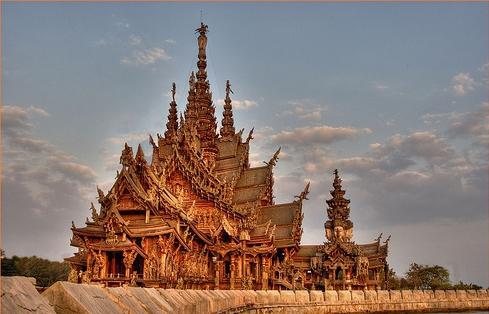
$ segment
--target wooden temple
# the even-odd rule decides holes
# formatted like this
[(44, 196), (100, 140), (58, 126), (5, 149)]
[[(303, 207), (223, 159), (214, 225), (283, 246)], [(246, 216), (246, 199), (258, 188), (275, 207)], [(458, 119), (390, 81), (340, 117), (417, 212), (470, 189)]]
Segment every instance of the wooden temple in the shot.
[(140, 144), (135, 154), (126, 143), (119, 160), (122, 166), (111, 189), (106, 194), (98, 188), (99, 211), (92, 203), (92, 219), (87, 221), (85, 227), (72, 227), (71, 245), (78, 248), (78, 252), (66, 259), (71, 264), (70, 281), (87, 283), (96, 282), (109, 286), (132, 285), (151, 287), (198, 289), (314, 289), (350, 288), (354, 289), (379, 288), (385, 283), (384, 270), (387, 266), (387, 242), (380, 244), (380, 237), (373, 244), (357, 245), (351, 241), (353, 225), (349, 219), (348, 200), (344, 199), (341, 181), (335, 171), (333, 198), (328, 201), (328, 220), (325, 225), (327, 242), (322, 245), (301, 245), (303, 212), (302, 205), (309, 191), (309, 185), (288, 203), (275, 205), (273, 193), (273, 169), (277, 162), (280, 149), (261, 167), (249, 167), (249, 149), (253, 130), (244, 138), (242, 129), (237, 133), (234, 127), (230, 84), (227, 80), (224, 109), (221, 127), (218, 134), (215, 111), (206, 70), (207, 25), (201, 24), (198, 32), (198, 71), (190, 75), (187, 102), (184, 114), (178, 119), (174, 83), (165, 132), (155, 140), (149, 135), (152, 152), (151, 161), (147, 160)]

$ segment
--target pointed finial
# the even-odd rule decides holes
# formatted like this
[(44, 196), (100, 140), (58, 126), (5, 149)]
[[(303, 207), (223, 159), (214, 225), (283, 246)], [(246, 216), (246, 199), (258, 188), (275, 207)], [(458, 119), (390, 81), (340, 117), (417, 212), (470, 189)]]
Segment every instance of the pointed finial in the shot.
[(375, 239), (375, 242), (380, 242), (381, 237), (382, 239), (383, 233), (379, 233), (381, 234)]
[(72, 219), (71, 224), (72, 228), (76, 228), (73, 220)]
[(298, 195), (294, 196), (294, 197), (299, 199), (296, 201), (302, 202), (304, 200), (308, 200), (307, 196), (309, 193), (310, 182), (308, 182), (305, 187), (303, 191)]
[(104, 198), (104, 193), (97, 185), (96, 189), (97, 188), (98, 195), (98, 199), (101, 200)]
[(173, 83), (171, 93), (172, 91), (172, 99), (173, 99), (170, 105), (168, 116), (168, 121), (166, 125), (167, 128), (165, 132), (165, 139), (169, 142), (173, 141), (173, 136), (177, 134), (176, 133), (178, 129), (178, 128), (177, 105), (175, 99), (176, 89), (176, 85), (177, 84)]
[(226, 85), (226, 98), (229, 98), (229, 94), (231, 93), (235, 94), (234, 93), (231, 89), (231, 85), (229, 80), (227, 80)]
[(140, 163), (144, 163), (145, 161), (144, 151), (143, 150), (141, 144), (138, 144), (138, 147), (135, 159), (138, 164)]
[(190, 76), (189, 79), (189, 85), (192, 90), (195, 82), (195, 75), (194, 71), (192, 71)]
[(98, 219), (98, 215), (95, 207), (92, 201), (91, 203), (91, 207), (90, 207), (92, 215), (92, 220), (95, 221)]
[(253, 138), (254, 126), (250, 131), (246, 140), (246, 143), (249, 143)]
[(156, 150), (157, 146), (154, 141), (154, 139), (153, 139), (151, 134), (147, 134), (149, 135), (149, 142), (152, 146), (154, 150), (155, 148)]
[(269, 162), (264, 162), (267, 166), (271, 167), (275, 166), (277, 161), (278, 161), (279, 157), (278, 157), (281, 151), (281, 147), (278, 147), (280, 148), (276, 151), (272, 157)]
[(226, 95), (224, 107), (222, 123), (222, 127), (220, 131), (221, 137), (225, 137), (230, 138), (230, 137), (235, 135), (234, 121), (233, 118), (232, 108), (230, 96), (229, 97), (230, 92), (233, 93), (229, 80), (227, 80), (226, 85)]

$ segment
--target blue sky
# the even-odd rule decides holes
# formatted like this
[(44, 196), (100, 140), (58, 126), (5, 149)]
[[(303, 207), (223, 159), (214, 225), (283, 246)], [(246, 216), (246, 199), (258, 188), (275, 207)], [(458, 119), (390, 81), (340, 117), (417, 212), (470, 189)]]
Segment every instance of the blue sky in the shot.
[(256, 165), (269, 158), (280, 145), (284, 150), (276, 171), (276, 195), (279, 202), (289, 201), (310, 180), (312, 195), (305, 205), (303, 244), (324, 242), (325, 199), (331, 186), (333, 168), (340, 168), (351, 205), (357, 243), (372, 241), (379, 233), (392, 234), (391, 265), (402, 275), (411, 261), (443, 265), (451, 270), (453, 280), (473, 281), (489, 286), (488, 173), (489, 116), (488, 91), (489, 3), (394, 3), (304, 3), (261, 4), (257, 3), (75, 3), (2, 3), (4, 184), (3, 189), (3, 244), (8, 254), (31, 255), (60, 259), (73, 252), (68, 245), (70, 220), (80, 226), (89, 214), (89, 202), (94, 200), (96, 183), (107, 190), (114, 179), (123, 142), (142, 143), (148, 153), (147, 133), (164, 133), (171, 83), (177, 83), (177, 102), (181, 110), (185, 106), (188, 78), (197, 60), (195, 28), (200, 24), (200, 11), (209, 27), (208, 71), (219, 120), (226, 79), (231, 80), (236, 128), (256, 129), (251, 159)]

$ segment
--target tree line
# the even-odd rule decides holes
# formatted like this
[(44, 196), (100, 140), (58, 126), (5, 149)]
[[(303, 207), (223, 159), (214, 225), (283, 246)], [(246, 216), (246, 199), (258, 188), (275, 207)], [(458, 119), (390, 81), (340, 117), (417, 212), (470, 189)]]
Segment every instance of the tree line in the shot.
[(66, 262), (62, 262), (52, 261), (35, 256), (27, 257), (22, 257), (14, 256), (11, 258), (7, 258), (3, 257), (1, 261), (1, 276), (19, 276), (34, 277), (36, 280), (36, 286), (48, 287), (58, 281), (66, 281), (70, 270), (70, 265)]
[(451, 283), (449, 271), (444, 267), (437, 265), (424, 265), (415, 263), (411, 263), (409, 269), (403, 277), (396, 275), (393, 269), (390, 269), (388, 279), (388, 288), (394, 290), (406, 289), (437, 290), (450, 290), (454, 289), (459, 290), (477, 290), (483, 288), (477, 284), (460, 282), (453, 284)]

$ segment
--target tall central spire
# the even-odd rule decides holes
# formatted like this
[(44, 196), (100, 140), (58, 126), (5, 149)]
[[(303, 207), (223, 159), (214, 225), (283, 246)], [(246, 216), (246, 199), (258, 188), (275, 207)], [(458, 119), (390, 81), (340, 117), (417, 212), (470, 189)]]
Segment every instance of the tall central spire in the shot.
[(216, 140), (217, 136), (216, 132), (217, 126), (215, 114), (215, 108), (212, 102), (212, 95), (209, 82), (207, 79), (206, 65), (207, 67), (206, 54), (207, 40), (208, 26), (201, 22), (201, 26), (194, 31), (199, 34), (198, 39), (198, 57), (196, 79), (192, 75), (189, 83), (190, 87), (186, 115), (187, 120), (196, 130), (201, 143), (202, 154), (208, 165), (213, 166), (217, 153)]
[(201, 22), (201, 27), (197, 29), (196, 28), (196, 33), (199, 33), (198, 42), (198, 46), (199, 50), (198, 55), (199, 61), (198, 59), (197, 65), (199, 70), (197, 73), (197, 81), (201, 83), (205, 83), (207, 78), (206, 65), (207, 65), (206, 58), (207, 37), (206, 35), (208, 31), (208, 26)]
[(344, 198), (345, 192), (342, 188), (342, 181), (336, 168), (334, 171), (334, 177), (333, 186), (334, 190), (330, 191), (332, 198), (326, 201), (328, 205), (327, 213), (329, 220), (325, 222), (326, 236), (329, 241), (338, 241), (342, 242), (351, 240), (353, 231), (353, 224), (349, 219), (350, 210), (349, 206), (350, 200)]

